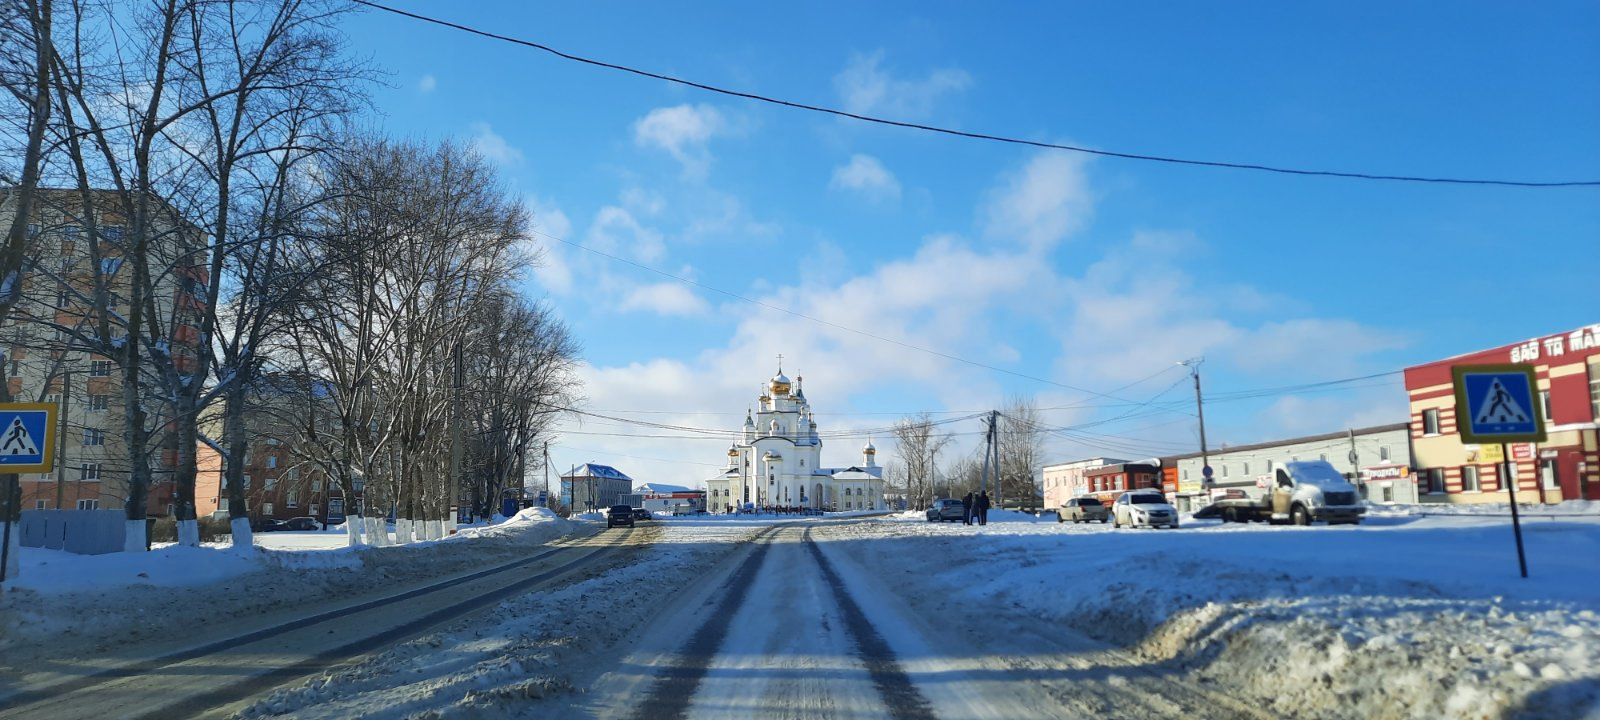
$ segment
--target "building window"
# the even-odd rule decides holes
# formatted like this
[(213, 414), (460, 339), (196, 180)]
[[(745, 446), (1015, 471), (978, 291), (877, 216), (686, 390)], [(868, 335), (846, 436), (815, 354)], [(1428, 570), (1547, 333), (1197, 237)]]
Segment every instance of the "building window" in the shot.
[(90, 377), (109, 377), (111, 374), (112, 361), (92, 361), (90, 364)]
[(77, 509), (82, 510), (96, 510), (99, 506), (99, 499), (81, 499), (76, 502)]
[(1242, 463), (1242, 468), (1241, 473), (1243, 477), (1248, 477), (1250, 472), (1248, 461)]
[(100, 394), (90, 395), (88, 401), (88, 410), (94, 412), (98, 412), (107, 410), (109, 406), (109, 395)]
[(315, 503), (314, 503), (309, 506), (309, 514), (314, 517), (319, 516), (320, 514), (320, 505)]
[(291, 493), (286, 499), (285, 504), (286, 508), (293, 509), (298, 507), (298, 501), (297, 494)]
[(1379, 451), (1380, 461), (1387, 461), (1390, 459), (1389, 450), (1389, 446), (1380, 446)]
[(1424, 471), (1426, 479), (1426, 492), (1429, 494), (1443, 494), (1445, 491), (1445, 476), (1443, 468), (1431, 468)]
[(1225, 478), (1229, 477), (1229, 468), (1224, 462), (1221, 466), (1221, 476)]
[(1548, 422), (1552, 421), (1551, 395), (1549, 390), (1540, 391), (1539, 401), (1541, 405), (1541, 413), (1544, 421)]
[(1321, 453), (1320, 455), (1319, 453), (1319, 460), (1322, 461), (1326, 462), (1326, 455), (1325, 453)]
[(1182, 470), (1182, 479), (1186, 481), (1189, 477), (1189, 473), (1187, 468)]
[(278, 459), (276, 455), (270, 455), (267, 457), (267, 461), (266, 465), (268, 469), (276, 469)]
[(251, 486), (252, 479), (251, 475), (247, 473), (242, 475), (242, 484), (244, 489), (248, 491)]
[(1600, 422), (1600, 364), (1589, 364), (1588, 370), (1592, 410), (1592, 418)]
[(1274, 468), (1274, 461), (1270, 459), (1266, 461), (1265, 473), (1271, 474)]
[(1480, 490), (1479, 477), (1479, 469), (1475, 466), (1465, 466), (1461, 468), (1462, 482), (1462, 488), (1464, 492), (1477, 492)]
[(48, 501), (40, 499), (35, 501), (35, 510), (44, 510), (48, 509)]
[(1439, 434), (1439, 413), (1438, 409), (1428, 409), (1423, 412), (1423, 425), (1424, 435), (1435, 435)]
[(227, 512), (229, 509), (229, 498), (223, 497), (218, 499), (218, 512)]
[(82, 463), (80, 466), (80, 480), (87, 481), (97, 481), (100, 479), (101, 463)]
[(1550, 490), (1554, 490), (1559, 489), (1559, 478), (1556, 458), (1544, 459), (1540, 461), (1540, 475), (1543, 489)]
[(83, 446), (99, 446), (104, 445), (105, 439), (105, 430), (97, 428), (84, 428), (83, 433)]
[(269, 502), (270, 503), (263, 503), (262, 507), (262, 511), (264, 515), (269, 515), (269, 516), (274, 514), (274, 504)]

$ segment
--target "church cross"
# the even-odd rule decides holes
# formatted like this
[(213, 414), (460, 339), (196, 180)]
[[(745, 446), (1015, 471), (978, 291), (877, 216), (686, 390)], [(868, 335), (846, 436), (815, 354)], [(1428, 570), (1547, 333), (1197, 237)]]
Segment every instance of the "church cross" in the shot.
[(777, 355), (778, 363), (778, 367), (781, 374), (781, 364), (783, 357), (782, 353)]

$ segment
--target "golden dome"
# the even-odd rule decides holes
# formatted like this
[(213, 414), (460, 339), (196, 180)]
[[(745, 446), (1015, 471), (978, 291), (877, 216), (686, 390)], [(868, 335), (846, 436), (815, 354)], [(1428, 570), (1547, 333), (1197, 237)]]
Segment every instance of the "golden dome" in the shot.
[(734, 457), (738, 457), (739, 453), (735, 446), (731, 446), (727, 453), (728, 457), (732, 458)]
[(779, 396), (788, 395), (791, 390), (791, 384), (789, 379), (780, 371), (777, 375), (772, 378), (769, 384), (769, 387), (772, 393)]

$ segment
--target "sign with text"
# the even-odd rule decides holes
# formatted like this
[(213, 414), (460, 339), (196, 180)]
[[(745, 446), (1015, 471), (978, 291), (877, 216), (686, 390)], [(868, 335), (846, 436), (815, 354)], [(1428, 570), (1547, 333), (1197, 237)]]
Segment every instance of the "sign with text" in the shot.
[(19, 473), (43, 473), (51, 471), (54, 466), (55, 449), (56, 405), (49, 403), (0, 403), (0, 472)]
[(1465, 443), (1543, 442), (1546, 438), (1536, 388), (1535, 369), (1528, 365), (1460, 365), (1452, 367), (1459, 434)]

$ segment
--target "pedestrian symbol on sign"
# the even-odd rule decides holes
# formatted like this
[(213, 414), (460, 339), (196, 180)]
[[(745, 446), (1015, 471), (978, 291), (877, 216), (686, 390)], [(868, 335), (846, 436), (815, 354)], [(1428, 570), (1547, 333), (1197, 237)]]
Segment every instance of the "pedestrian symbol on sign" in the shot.
[(31, 436), (24, 425), (20, 417), (14, 417), (11, 424), (0, 443), (0, 455), (17, 456), (40, 456), (38, 445)]
[(1474, 420), (1475, 425), (1488, 425), (1512, 423), (1527, 423), (1531, 418), (1505, 388), (1497, 377), (1492, 381), (1483, 403), (1479, 406), (1483, 408)]

